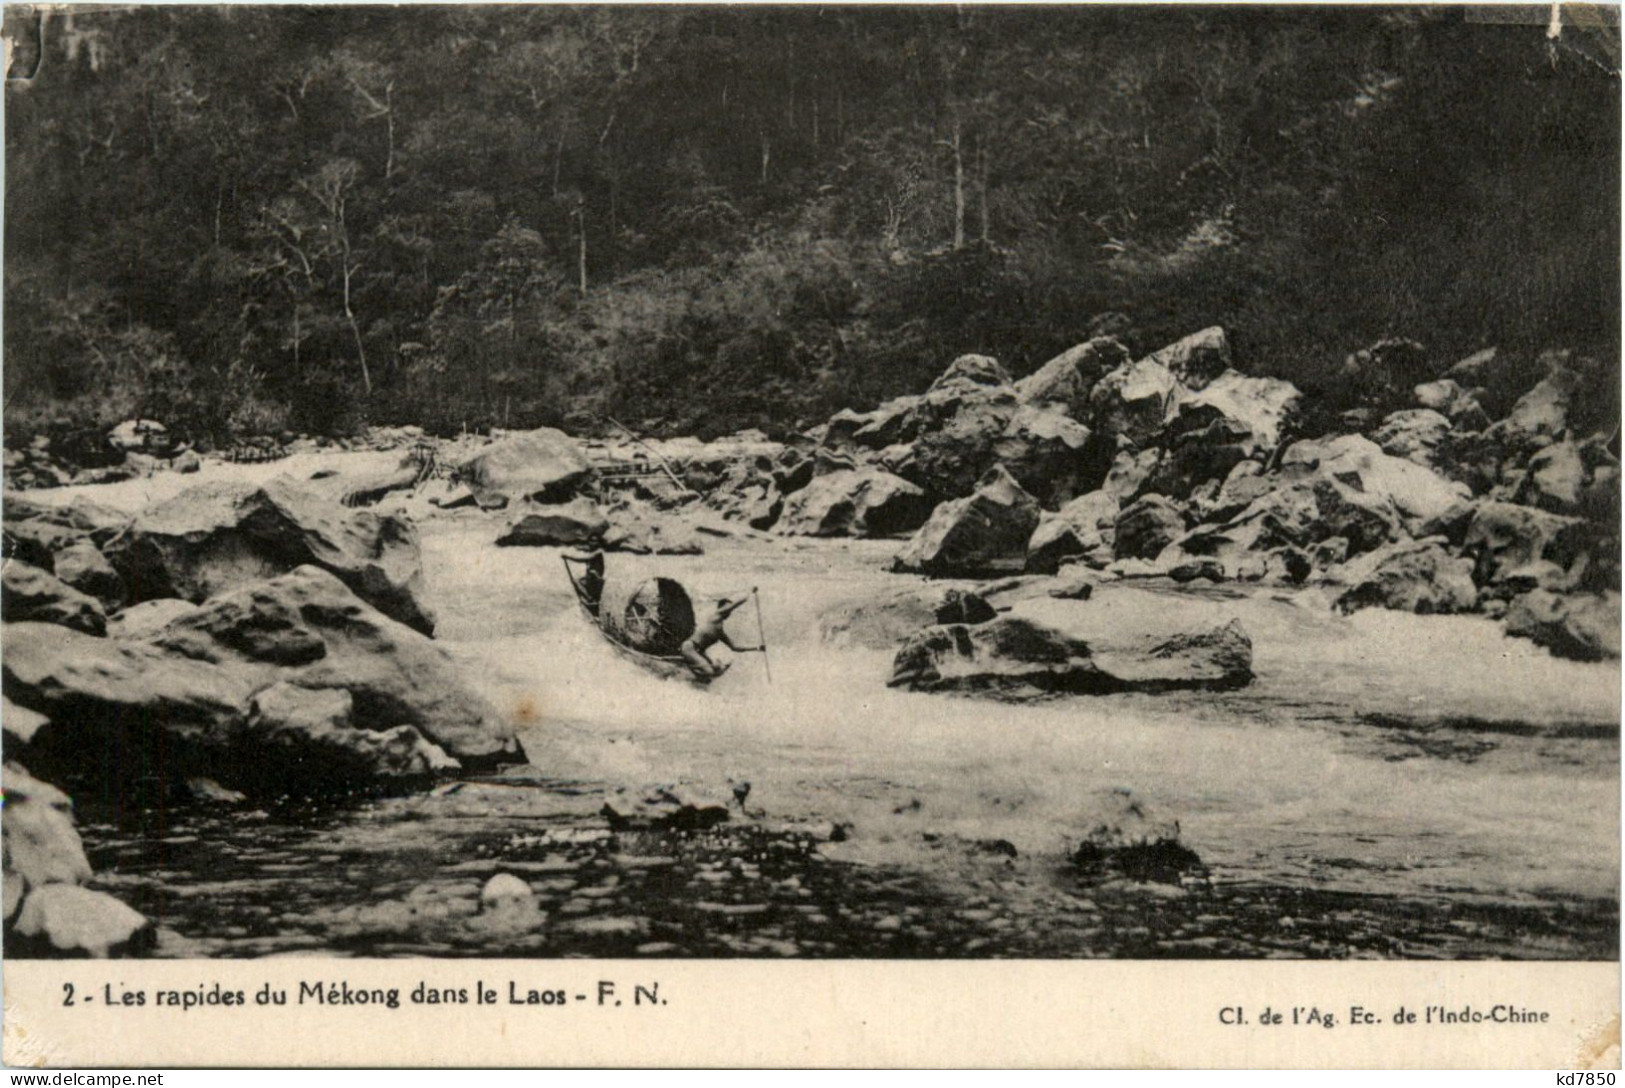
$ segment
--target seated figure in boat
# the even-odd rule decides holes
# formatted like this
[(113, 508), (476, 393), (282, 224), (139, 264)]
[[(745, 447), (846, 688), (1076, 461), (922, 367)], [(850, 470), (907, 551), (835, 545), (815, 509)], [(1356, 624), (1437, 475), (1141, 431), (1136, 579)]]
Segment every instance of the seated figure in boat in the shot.
[(722, 675), (732, 663), (717, 665), (704, 652), (718, 642), (737, 653), (765, 651), (765, 646), (752, 646), (742, 647), (734, 644), (725, 629), (725, 622), (736, 610), (744, 605), (749, 598), (730, 599), (725, 597), (718, 599), (715, 606), (697, 622), (694, 632), (680, 647), (680, 654), (698, 676), (712, 678)]
[(593, 616), (598, 616), (605, 583), (605, 559), (602, 552), (595, 552), (585, 556), (568, 556), (572, 560), (584, 564), (585, 569), (578, 581), (582, 603)]

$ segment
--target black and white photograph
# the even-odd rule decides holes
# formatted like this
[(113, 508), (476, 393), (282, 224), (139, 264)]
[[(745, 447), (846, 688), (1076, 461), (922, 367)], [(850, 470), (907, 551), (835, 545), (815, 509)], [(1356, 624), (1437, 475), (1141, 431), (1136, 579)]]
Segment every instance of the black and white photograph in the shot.
[(5, 8), (3, 676), (6, 959), (1181, 960), (1618, 961), (1620, 937), (1620, 38), (1616, 9), (1546, 6), (24, 6)]

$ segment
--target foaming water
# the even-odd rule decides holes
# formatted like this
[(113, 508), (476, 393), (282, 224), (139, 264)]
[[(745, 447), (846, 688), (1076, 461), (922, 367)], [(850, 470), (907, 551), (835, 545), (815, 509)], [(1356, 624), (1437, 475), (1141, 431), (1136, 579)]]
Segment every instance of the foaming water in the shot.
[[(759, 654), (737, 655), (732, 670), (708, 689), (657, 679), (615, 655), (574, 611), (552, 550), (491, 549), (486, 527), (470, 521), (431, 542), (431, 551), (461, 543), (471, 551), (460, 563), (430, 562), (443, 611), (442, 636), (487, 693), (522, 726), (528, 751), (542, 769), (623, 782), (749, 780), (752, 800), (771, 814), (1006, 839), (1026, 853), (1061, 853), (1089, 830), (1105, 791), (1128, 788), (1154, 813), (1180, 821), (1183, 836), (1209, 863), (1238, 877), (1299, 881), (1393, 894), (1612, 895), (1618, 872), (1618, 667), (1557, 661), (1481, 619), (1424, 617), (1372, 612), (1337, 618), (1316, 601), (1252, 594), (1164, 594), (1165, 606), (1196, 624), (1239, 616), (1254, 640), (1257, 683), (1240, 693), (1076, 698), (1026, 705), (906, 693), (886, 688), (891, 653), (829, 645), (819, 640), (819, 618), (834, 606), (896, 591), (905, 581), (882, 571), (883, 546), (724, 541), (700, 558), (611, 558), (611, 578), (669, 573), (701, 595), (760, 586), (772, 681)], [(1421, 754), (1368, 723), (1374, 719), (1475, 737), (1472, 761)], [(1102, 593), (1089, 606), (1145, 614), (1150, 596), (1117, 603)], [(729, 624), (737, 641), (755, 641), (755, 614), (747, 608)]]

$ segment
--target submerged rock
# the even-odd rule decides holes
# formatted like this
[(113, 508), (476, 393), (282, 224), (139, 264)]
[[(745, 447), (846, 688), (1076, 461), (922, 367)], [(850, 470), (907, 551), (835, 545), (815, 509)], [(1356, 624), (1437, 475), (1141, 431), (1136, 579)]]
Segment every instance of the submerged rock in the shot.
[(923, 627), (938, 624), (975, 624), (989, 621), (999, 614), (981, 594), (971, 591), (923, 584), (887, 595), (867, 597), (835, 606), (820, 618), (820, 635), (824, 642), (888, 650)]
[(1540, 588), (1516, 598), (1508, 610), (1505, 621), (1508, 634), (1529, 639), (1549, 649), (1554, 656), (1584, 661), (1617, 660), (1621, 657), (1621, 601), (1618, 592), (1559, 595)]
[(506, 530), (495, 542), (498, 546), (577, 546), (594, 544), (601, 540), (609, 528), (609, 520), (594, 502), (584, 497), (577, 497), (567, 503), (551, 505), (526, 503), (513, 507), (514, 515)]
[(1078, 868), (1091, 877), (1124, 877), (1134, 880), (1178, 883), (1183, 874), (1201, 869), (1201, 860), (1195, 852), (1181, 842), (1181, 830), (1178, 820), (1158, 819), (1148, 814), (1144, 805), (1130, 790), (1118, 788), (1090, 799), (1088, 819), (1092, 825), (1069, 859)]
[(1049, 694), (1102, 694), (1127, 691), (1153, 692), (1184, 689), (1222, 690), (1244, 686), (1251, 681), (1252, 642), (1236, 620), (1216, 629), (1128, 634), (1107, 629), (1070, 601), (1039, 599), (1018, 603), (1011, 612), (982, 625), (944, 625), (927, 628), (910, 639), (898, 652), (889, 684), (917, 691), (947, 691), (994, 694), (1017, 699)]
[(729, 821), (730, 815), (727, 800), (722, 796), (708, 797), (686, 785), (673, 784), (642, 791), (618, 790), (607, 799), (601, 811), (613, 831), (641, 830), (692, 831), (704, 830)]

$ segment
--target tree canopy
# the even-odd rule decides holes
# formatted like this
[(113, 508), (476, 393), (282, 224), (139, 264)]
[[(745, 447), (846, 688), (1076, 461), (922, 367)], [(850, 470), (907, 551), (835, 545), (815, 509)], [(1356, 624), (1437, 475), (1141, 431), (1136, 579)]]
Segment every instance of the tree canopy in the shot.
[(1607, 63), (1536, 26), (1472, 22), (1471, 9), (1086, 7), (164, 7), (6, 12), (14, 62), (6, 90), (5, 393), (8, 434), (155, 415), (204, 443), (282, 429), (338, 433), (367, 422), (465, 427), (591, 424), (610, 415), (662, 432), (804, 427), (838, 407), (917, 389), (957, 353), (992, 353), (1019, 376), (1100, 328), (1120, 329), (1142, 351), (1209, 324), (1224, 324), (1249, 368), (1311, 385), (1347, 353), (1385, 335), (1414, 337), (1443, 359), (1494, 343), (1513, 351), (1565, 346), (1618, 359), (1619, 88)]

